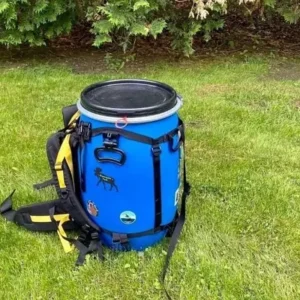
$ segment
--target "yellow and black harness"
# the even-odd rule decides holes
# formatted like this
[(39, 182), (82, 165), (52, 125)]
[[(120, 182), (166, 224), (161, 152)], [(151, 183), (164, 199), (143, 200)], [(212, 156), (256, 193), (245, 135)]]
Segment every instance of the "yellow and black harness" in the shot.
[[(78, 158), (76, 154), (79, 147), (83, 148), (85, 143), (90, 140), (91, 136), (104, 132), (108, 129), (102, 128), (97, 128), (91, 131), (89, 127), (80, 122), (80, 115), (75, 104), (62, 108), (64, 128), (51, 135), (47, 141), (46, 150), (50, 168), (52, 172), (52, 179), (34, 185), (34, 188), (38, 190), (53, 185), (56, 189), (58, 199), (37, 203), (19, 208), (18, 210), (13, 210), (12, 206), (12, 197), (15, 191), (14, 190), (0, 206), (0, 214), (7, 220), (15, 223), (32, 231), (57, 231), (65, 252), (69, 252), (76, 248), (79, 250), (79, 255), (75, 265), (82, 265), (87, 254), (96, 253), (100, 260), (104, 260), (102, 245), (100, 238), (100, 232), (111, 233), (115, 242), (119, 242), (125, 245), (129, 237), (136, 237), (158, 232), (158, 231), (168, 229), (168, 236), (171, 238), (167, 255), (161, 278), (164, 282), (169, 261), (174, 250), (185, 220), (186, 199), (190, 191), (190, 187), (186, 177), (185, 159), (183, 159), (183, 188), (180, 213), (178, 212), (174, 220), (169, 224), (162, 226), (158, 226), (148, 231), (125, 236), (121, 233), (112, 233), (105, 229), (100, 227), (91, 220), (85, 211), (82, 205), (79, 194), (80, 189), (84, 188), (82, 180), (82, 174), (78, 174)], [(173, 143), (173, 136), (180, 131), (180, 143), (178, 142), (177, 147), (185, 145), (185, 136), (184, 127), (182, 121), (180, 120), (178, 127), (161, 138), (154, 140), (148, 137), (116, 128), (114, 130), (128, 138), (138, 140), (142, 142), (156, 144), (163, 142), (169, 142)], [(76, 239), (67, 237), (66, 231), (73, 230), (79, 231), (79, 235)], [(154, 162), (158, 159), (154, 157)]]

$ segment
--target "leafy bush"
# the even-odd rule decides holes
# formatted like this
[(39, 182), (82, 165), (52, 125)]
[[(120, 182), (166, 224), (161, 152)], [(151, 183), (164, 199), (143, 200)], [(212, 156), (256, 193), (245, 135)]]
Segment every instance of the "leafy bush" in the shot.
[(178, 2), (185, 5), (178, 5), (172, 1), (164, 0), (136, 0), (131, 2), (122, 0), (116, 0), (112, 1), (108, 1), (103, 5), (90, 6), (88, 14), (88, 20), (92, 22), (92, 32), (96, 37), (93, 45), (98, 47), (108, 42), (118, 42), (125, 52), (130, 45), (134, 45), (136, 37), (140, 36), (157, 38), (164, 30), (172, 36), (172, 48), (181, 52), (188, 56), (194, 52), (192, 46), (194, 36), (198, 33), (202, 32), (206, 41), (210, 40), (210, 33), (216, 29), (222, 28), (224, 23), (220, 16), (224, 9), (221, 3), (214, 3), (211, 5), (206, 4), (203, 8), (206, 8), (205, 13), (209, 10), (213, 11), (205, 20), (197, 18), (202, 14), (200, 2), (196, 0), (192, 1)]
[(75, 6), (72, 0), (57, 0), (53, 1), (45, 0), (38, 0), (34, 1), (26, 0), (1, 0), (0, 5), (0, 43), (7, 45), (17, 45), (25, 43), (36, 46), (44, 45), (46, 40), (52, 39), (62, 34), (70, 32), (74, 18), (74, 12)]
[(109, 1), (104, 5), (90, 7), (88, 11), (88, 20), (92, 22), (92, 31), (96, 36), (94, 43), (95, 46), (100, 46), (107, 42), (112, 42), (113, 40), (121, 40), (121, 44), (124, 50), (126, 50), (131, 41), (131, 37), (144, 36), (151, 36), (155, 38), (161, 33), (166, 26), (166, 22), (164, 18), (160, 17), (160, 12), (165, 10), (167, 5), (168, 0), (138, 0), (134, 2), (121, 0), (117, 0), (113, 1)]
[(245, 17), (254, 14), (260, 15), (263, 19), (276, 14), (282, 16), (287, 23), (298, 23), (300, 16), (300, 9), (298, 0), (182, 0), (178, 1), (162, 0), (48, 0), (0, 0), (0, 44), (13, 45), (28, 44), (32, 46), (46, 45), (46, 42), (64, 34), (69, 34), (75, 23), (88, 21), (91, 26), (90, 32), (96, 36), (92, 45), (99, 47), (108, 43), (116, 43), (125, 51), (135, 46), (136, 37), (148, 37), (156, 39), (163, 32), (171, 37), (171, 45), (173, 49), (181, 52), (188, 56), (193, 53), (193, 40), (196, 35), (200, 35), (206, 41), (211, 40), (211, 33), (224, 27), (224, 17), (233, 6), (239, 11), (245, 13)]

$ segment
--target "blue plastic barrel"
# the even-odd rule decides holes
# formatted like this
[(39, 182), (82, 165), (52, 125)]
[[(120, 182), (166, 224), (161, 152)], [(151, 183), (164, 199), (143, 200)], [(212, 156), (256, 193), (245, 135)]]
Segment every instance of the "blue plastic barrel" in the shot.
[[(165, 237), (167, 229), (156, 232), (154, 231), (156, 214), (155, 180), (152, 145), (130, 139), (120, 134), (100, 134), (92, 137), (90, 141), (85, 144), (84, 149), (78, 150), (79, 170), (84, 181), (84, 187), (80, 191), (80, 197), (84, 208), (92, 220), (104, 230), (101, 234), (101, 239), (106, 246), (113, 249), (122, 250), (119, 241), (115, 241), (115, 236), (128, 235), (130, 249), (140, 251), (159, 242)], [(97, 83), (86, 88), (82, 93), (77, 105), (81, 114), (80, 121), (91, 126), (92, 130), (104, 128), (116, 128), (154, 138), (162, 136), (178, 127), (179, 120), (178, 111), (182, 104), (182, 100), (172, 87), (159, 82), (143, 80), (115, 80)], [(180, 182), (180, 148), (176, 151), (170, 150), (170, 143), (161, 143), (159, 146), (161, 151), (160, 158), (161, 217), (161, 226), (170, 224), (176, 215)], [(180, 139), (176, 134), (173, 139)]]

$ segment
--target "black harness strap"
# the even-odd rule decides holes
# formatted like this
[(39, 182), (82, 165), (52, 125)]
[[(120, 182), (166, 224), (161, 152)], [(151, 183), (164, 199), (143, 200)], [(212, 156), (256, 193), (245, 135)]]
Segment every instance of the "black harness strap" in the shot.
[(76, 240), (76, 241), (74, 244), (79, 251), (79, 255), (77, 260), (76, 262), (76, 266), (80, 266), (84, 264), (85, 260), (87, 254), (90, 254), (96, 252), (99, 260), (104, 260), (103, 249), (102, 243), (101, 242), (98, 237), (97, 238), (91, 239), (88, 247)]
[(43, 182), (34, 184), (33, 187), (34, 189), (38, 190), (43, 189), (47, 187), (55, 185), (55, 180), (52, 178)]
[[(145, 231), (134, 233), (128, 233), (126, 234), (127, 238), (135, 238), (144, 236), (149, 235), (155, 234), (161, 231), (168, 230), (172, 227), (177, 220), (176, 219), (171, 222), (165, 225), (161, 225), (153, 229), (150, 229)], [(108, 234), (112, 236), (117, 234), (121, 235), (123, 233), (116, 233), (112, 231), (101, 227), (101, 232)]]
[[(97, 128), (91, 130), (91, 136), (94, 137), (101, 134), (116, 133), (134, 141), (141, 142), (152, 146), (153, 165), (154, 181), (154, 205), (155, 215), (154, 224), (153, 228), (157, 228), (161, 225), (162, 219), (162, 212), (161, 189), (161, 166), (160, 161), (161, 151), (160, 144), (166, 142), (170, 142), (170, 146), (173, 151), (177, 151), (180, 143), (178, 141), (177, 147), (174, 148), (173, 139), (176, 134), (182, 134), (183, 128), (183, 124), (180, 119), (178, 127), (177, 127), (166, 134), (156, 139), (144, 135), (118, 128), (107, 127)], [(181, 137), (178, 139), (181, 140)]]
[(172, 130), (166, 134), (156, 139), (144, 135), (129, 131), (120, 128), (106, 127), (96, 128), (91, 130), (91, 136), (94, 137), (101, 134), (110, 133), (116, 133), (129, 139), (132, 140), (143, 143), (148, 144), (153, 146), (154, 145), (169, 141), (181, 130), (182, 125), (179, 125), (178, 127)]
[[(4, 217), (8, 221), (12, 222), (27, 229), (31, 231), (55, 231), (57, 228), (56, 222), (37, 222), (33, 221), (31, 217), (45, 216), (49, 215), (49, 209), (54, 206), (56, 207), (55, 214), (65, 214), (65, 212), (60, 205), (60, 200), (52, 200), (40, 203), (37, 203), (21, 207), (17, 211), (12, 209), (13, 204), (12, 197), (15, 191), (13, 191), (0, 206), (0, 215)], [(78, 228), (77, 224), (71, 221), (65, 223), (65, 229), (69, 230), (73, 230)]]
[(184, 151), (183, 168), (183, 191), (182, 195), (181, 204), (180, 214), (178, 218), (177, 223), (172, 234), (167, 254), (164, 266), (162, 272), (161, 279), (166, 295), (169, 300), (172, 299), (168, 293), (165, 287), (165, 279), (170, 260), (175, 249), (177, 243), (184, 224), (185, 223), (186, 209), (186, 200), (188, 196), (190, 193), (190, 185), (187, 180), (186, 172), (185, 153), (185, 137), (184, 128), (181, 133), (182, 135), (182, 143)]
[(152, 145), (154, 141), (154, 139), (144, 135), (138, 134), (134, 132), (128, 131), (124, 129), (119, 128), (107, 127), (102, 127), (100, 128), (92, 129), (92, 137), (94, 137), (101, 134), (110, 133), (117, 133), (129, 139), (147, 144)]
[(16, 213), (17, 212), (12, 209), (12, 197), (15, 192), (15, 189), (3, 202), (0, 207), (0, 213), (5, 219), (9, 221), (14, 222), (15, 217)]
[(161, 149), (159, 145), (157, 144), (152, 147), (153, 164), (154, 180), (154, 205), (155, 211), (154, 228), (158, 228), (161, 224), (162, 218), (162, 211), (161, 190), (161, 166), (160, 161)]
[(90, 219), (83, 207), (74, 190), (71, 174), (69, 169), (68, 166), (64, 160), (63, 164), (64, 172), (64, 178), (66, 186), (65, 190), (60, 189), (60, 202), (62, 206), (70, 215), (78, 225), (82, 226), (87, 225), (93, 229), (94, 230), (100, 232), (100, 230), (99, 226)]
[[(81, 232), (78, 238), (76, 239), (70, 238), (64, 237), (66, 236), (61, 235), (63, 239), (64, 239), (75, 246), (79, 251), (79, 255), (75, 265), (79, 266), (84, 264), (86, 255), (95, 252), (97, 252), (99, 260), (104, 260), (102, 245), (102, 242), (100, 241), (99, 234), (98, 232), (92, 230), (89, 226), (85, 225), (81, 227)], [(52, 221), (53, 226), (55, 226), (56, 230), (58, 230), (58, 226), (54, 218), (55, 206), (54, 206), (49, 209), (49, 214)]]

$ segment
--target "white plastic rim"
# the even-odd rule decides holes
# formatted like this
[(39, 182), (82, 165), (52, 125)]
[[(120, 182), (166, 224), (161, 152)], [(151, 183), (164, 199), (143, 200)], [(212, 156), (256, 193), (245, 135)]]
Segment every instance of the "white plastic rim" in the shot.
[[(130, 118), (125, 116), (124, 117), (126, 117), (126, 121), (128, 124), (145, 123), (156, 121), (166, 118), (172, 115), (178, 111), (182, 106), (183, 102), (182, 98), (178, 96), (176, 105), (171, 109), (165, 112), (159, 114), (147, 116)], [(77, 107), (80, 113), (92, 119), (105, 122), (111, 123), (115, 123), (123, 119), (122, 118), (122, 117), (115, 117), (102, 115), (91, 112), (87, 110), (81, 105), (80, 100), (78, 100), (77, 105)]]

